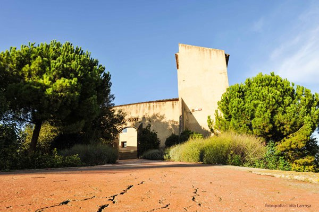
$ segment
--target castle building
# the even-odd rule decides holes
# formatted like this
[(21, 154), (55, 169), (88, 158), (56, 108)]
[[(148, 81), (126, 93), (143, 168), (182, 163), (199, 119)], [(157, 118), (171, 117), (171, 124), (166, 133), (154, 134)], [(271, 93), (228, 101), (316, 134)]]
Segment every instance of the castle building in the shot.
[(182, 44), (179, 44), (179, 52), (175, 54), (178, 80), (178, 98), (144, 102), (115, 106), (114, 110), (122, 110), (126, 115), (126, 122), (119, 136), (118, 141), (120, 156), (127, 154), (122, 158), (132, 157), (136, 157), (137, 143), (137, 130), (150, 124), (152, 130), (156, 131), (161, 143), (160, 146), (164, 147), (166, 138), (173, 133), (178, 135), (186, 129), (203, 134), (205, 136), (209, 136), (210, 132), (207, 122), (208, 116), (214, 117), (215, 110), (217, 109), (217, 103), (223, 94), (229, 86), (228, 81), (227, 70), (229, 55), (222, 50), (214, 49)]

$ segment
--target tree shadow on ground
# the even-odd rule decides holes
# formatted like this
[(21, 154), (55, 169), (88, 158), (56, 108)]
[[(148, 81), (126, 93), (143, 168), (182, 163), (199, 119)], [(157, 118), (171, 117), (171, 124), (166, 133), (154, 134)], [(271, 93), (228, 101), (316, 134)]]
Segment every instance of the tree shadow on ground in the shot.
[(140, 159), (134, 159), (132, 160), (122, 160), (115, 164), (110, 164), (93, 166), (81, 167), (71, 167), (61, 168), (39, 169), (25, 170), (21, 170), (6, 172), (0, 172), (0, 176), (9, 175), (13, 175), (36, 174), (85, 174), (91, 174), (85, 172), (92, 172), (94, 175), (96, 171), (101, 172), (115, 172), (113, 171), (121, 172), (130, 170), (131, 171), (136, 170), (151, 169), (174, 168), (184, 168), (207, 167), (217, 166), (216, 165), (196, 163), (177, 162), (159, 161)]

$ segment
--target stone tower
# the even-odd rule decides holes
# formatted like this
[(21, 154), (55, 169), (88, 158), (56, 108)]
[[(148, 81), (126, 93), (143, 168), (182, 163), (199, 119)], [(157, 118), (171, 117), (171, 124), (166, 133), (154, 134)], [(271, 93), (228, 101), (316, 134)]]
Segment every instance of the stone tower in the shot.
[(181, 110), (180, 122), (181, 130), (189, 129), (190, 130), (201, 133), (205, 136), (209, 135), (210, 133), (207, 123), (207, 118), (210, 114), (213, 118), (215, 111), (217, 108), (217, 103), (221, 98), (222, 94), (225, 92), (229, 85), (228, 83), (227, 70), (229, 56), (222, 50), (201, 47), (183, 44), (179, 44), (179, 51), (176, 55), (176, 61), (178, 77), (178, 87), (179, 99)]

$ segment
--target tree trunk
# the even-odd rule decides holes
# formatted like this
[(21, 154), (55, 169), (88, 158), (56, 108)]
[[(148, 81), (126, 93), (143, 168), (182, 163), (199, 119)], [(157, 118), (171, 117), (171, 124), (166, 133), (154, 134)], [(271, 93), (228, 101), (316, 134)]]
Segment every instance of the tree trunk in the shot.
[(42, 121), (37, 121), (35, 124), (35, 126), (33, 132), (31, 141), (30, 146), (30, 151), (33, 152), (36, 150), (36, 146), (37, 146), (38, 139), (42, 124)]

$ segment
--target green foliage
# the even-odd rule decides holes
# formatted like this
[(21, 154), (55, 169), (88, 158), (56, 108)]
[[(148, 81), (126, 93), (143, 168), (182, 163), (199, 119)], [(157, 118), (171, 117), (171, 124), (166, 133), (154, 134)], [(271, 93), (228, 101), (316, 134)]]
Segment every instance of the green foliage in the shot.
[(151, 126), (150, 124), (143, 128), (141, 127), (138, 131), (137, 140), (138, 144), (138, 156), (142, 156), (145, 151), (153, 149), (158, 149), (160, 144), (160, 142), (157, 136), (157, 132), (156, 132), (153, 130), (151, 130)]
[(165, 159), (163, 157), (163, 152), (161, 150), (155, 149), (150, 149), (152, 150), (148, 150), (143, 153), (142, 157), (143, 159), (156, 160), (161, 160)]
[(92, 121), (92, 123), (88, 123), (84, 128), (82, 134), (85, 140), (88, 142), (92, 143), (92, 141), (98, 141), (102, 143), (107, 143), (111, 145), (113, 145), (112, 141), (113, 142), (121, 131), (121, 125), (122, 127), (125, 123), (125, 115), (122, 111), (118, 111), (115, 114), (115, 110), (109, 107), (104, 107), (104, 105), (101, 109), (100, 113), (95, 120)]
[(174, 146), (174, 145), (183, 143), (189, 140), (190, 139), (202, 139), (203, 137), (203, 135), (199, 133), (191, 131), (191, 130), (186, 129), (179, 135), (181, 136), (176, 135), (172, 133), (166, 140), (165, 142), (165, 146), (168, 147)]
[(77, 155), (73, 155), (65, 157), (58, 155), (56, 150), (44, 152), (37, 151), (30, 153), (24, 148), (24, 135), (21, 136), (17, 128), (13, 125), (0, 125), (0, 170), (24, 169), (41, 168), (52, 168), (70, 166), (77, 166), (81, 165), (80, 159)]
[(276, 144), (273, 142), (269, 142), (267, 145), (267, 150), (262, 158), (258, 160), (253, 161), (253, 163), (247, 164), (245, 165), (259, 168), (270, 169), (275, 170), (279, 170), (290, 171), (291, 169), (291, 164), (283, 157), (281, 153), (276, 150)]
[(0, 120), (1, 120), (4, 114), (7, 110), (7, 102), (3, 92), (0, 87)]
[(244, 84), (237, 84), (229, 87), (222, 97), (221, 101), (218, 102), (218, 111), (215, 112), (215, 122), (214, 129), (221, 131), (233, 130), (238, 133), (252, 134), (264, 138), (268, 142), (271, 140), (277, 143), (277, 150), (281, 152), (284, 158), (291, 163), (307, 156), (314, 156), (316, 153), (310, 148), (318, 148), (307, 144), (311, 142), (310, 136), (317, 126), (319, 119), (319, 110), (318, 105), (319, 101), (319, 97), (318, 93), (312, 94), (310, 90), (300, 86), (295, 86), (285, 79), (283, 79), (273, 73), (270, 75), (258, 74), (256, 77), (247, 79)]
[(88, 139), (83, 139), (83, 134), (81, 133), (61, 133), (52, 141), (51, 145), (51, 149), (55, 148), (59, 150), (68, 149), (72, 148), (74, 145), (79, 144), (88, 144), (90, 143), (86, 140)]
[(64, 156), (58, 155), (57, 150), (55, 149), (51, 152), (53, 153), (32, 152), (31, 154), (27, 152), (23, 152), (20, 156), (19, 167), (16, 168), (20, 169), (51, 168), (69, 167), (73, 167), (82, 165), (80, 158), (76, 155)]
[(115, 163), (118, 157), (118, 153), (117, 149), (114, 148), (107, 145), (101, 145), (103, 144), (95, 145), (82, 145), (78, 144), (71, 147), (73, 148), (63, 150), (59, 153), (64, 156), (78, 155), (81, 160), (82, 163), (86, 165), (100, 165), (110, 163)]
[(189, 140), (190, 136), (192, 133), (193, 132), (187, 129), (185, 130), (182, 132), (181, 131), (180, 138), (180, 143), (183, 143)]
[(172, 148), (170, 154), (171, 159), (175, 161), (194, 162), (203, 162), (201, 155), (201, 151), (203, 148), (204, 142), (201, 140), (196, 140), (198, 139), (194, 140), (190, 140), (187, 142), (180, 145), (178, 145)]
[(262, 143), (263, 141), (253, 136), (245, 135), (240, 135), (233, 133), (224, 133), (219, 136), (214, 136), (209, 138), (203, 139), (191, 139), (185, 143), (175, 146), (169, 149), (166, 157), (174, 161), (197, 162), (202, 162), (210, 164), (221, 164), (242, 165), (246, 163), (250, 163), (261, 158), (266, 150)]
[(214, 133), (215, 135), (214, 124), (214, 120), (210, 117), (212, 116), (208, 116), (207, 122), (208, 126), (208, 127), (213, 135)]
[(305, 157), (297, 160), (296, 159), (292, 165), (292, 169), (293, 171), (304, 172), (314, 172), (318, 171), (318, 167), (315, 165), (315, 157), (313, 156), (307, 156)]
[[(48, 153), (52, 150), (55, 148), (51, 148), (52, 143), (57, 136), (59, 135), (59, 131), (58, 128), (51, 125), (47, 122), (44, 122), (42, 125), (38, 140), (37, 146), (37, 150), (43, 153)], [(25, 128), (24, 132), (26, 136), (23, 145), (23, 149), (28, 149), (30, 145), (33, 132), (34, 128), (34, 125), (27, 125)]]
[(172, 133), (167, 139), (166, 138), (165, 145), (166, 147), (170, 147), (175, 145), (179, 143), (179, 136), (175, 134)]
[(31, 153), (26, 151), (18, 151), (13, 154), (11, 154), (9, 158), (6, 158), (6, 160), (0, 162), (0, 170), (5, 170), (5, 171), (9, 170), (18, 169), (30, 169), (47, 168), (51, 168), (68, 167), (73, 166), (73, 167), (82, 165), (80, 158), (76, 155), (64, 156), (58, 155), (56, 150), (54, 150), (50, 153), (34, 152)]
[(35, 125), (30, 148), (34, 151), (37, 145), (38, 137), (42, 124), (46, 121), (55, 126), (62, 126), (70, 131), (79, 132), (86, 125), (96, 119), (101, 112), (102, 107), (109, 108), (112, 106), (111, 101), (115, 98), (110, 93), (110, 74), (105, 72), (105, 68), (99, 64), (98, 60), (91, 58), (90, 53), (84, 51), (79, 47), (75, 47), (69, 42), (62, 44), (53, 40), (50, 44), (42, 43), (36, 46), (36, 44), (22, 45), (20, 49), (13, 47), (6, 51), (0, 53), (0, 79), (4, 82), (1, 86), (1, 90), (9, 103), (9, 108), (17, 119), (29, 122)]
[(20, 145), (18, 137), (14, 126), (10, 125), (0, 125), (0, 170), (4, 170), (9, 169), (17, 163), (18, 159), (18, 150)]

